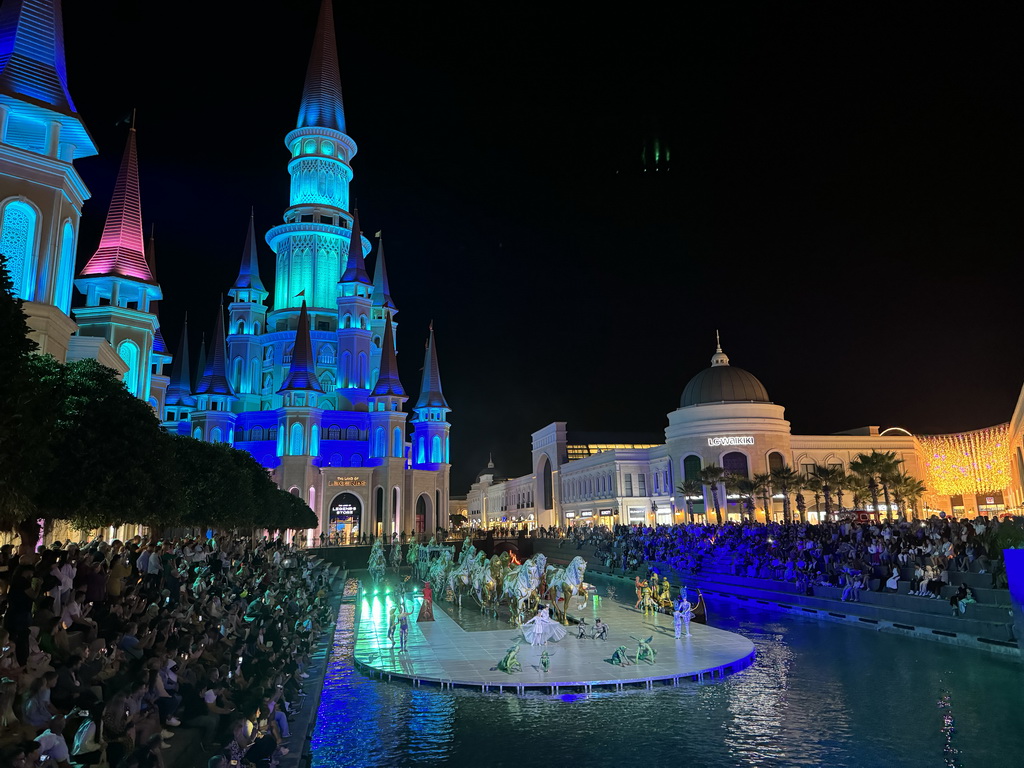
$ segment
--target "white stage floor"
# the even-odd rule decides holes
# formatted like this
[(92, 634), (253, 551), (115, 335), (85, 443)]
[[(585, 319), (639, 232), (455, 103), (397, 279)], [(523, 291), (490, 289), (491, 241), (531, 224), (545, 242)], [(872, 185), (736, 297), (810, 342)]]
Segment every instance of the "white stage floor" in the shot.
[[(646, 616), (629, 606), (594, 597), (579, 611), (575, 599), (569, 613), (576, 617), (584, 617), (591, 626), (598, 615), (610, 628), (607, 641), (577, 638), (577, 625), (565, 626), (569, 634), (560, 641), (540, 648), (522, 644), (518, 653), (523, 672), (508, 674), (495, 668), (510, 646), (523, 634), (511, 627), (489, 631), (466, 631), (444, 611), (458, 611), (446, 602), (444, 610), (434, 603), (435, 622), (413, 623), (409, 633), (407, 652), (399, 652), (397, 629), (394, 646), (387, 638), (387, 609), (391, 596), (369, 594), (360, 598), (354, 655), (358, 667), (387, 679), (409, 679), (415, 686), (423, 683), (517, 692), (539, 688), (555, 692), (562, 688), (588, 690), (594, 687), (652, 686), (656, 683), (678, 685), (681, 681), (717, 678), (744, 668), (754, 661), (754, 645), (741, 635), (690, 622), (691, 636), (675, 640), (671, 615), (661, 614)], [(630, 636), (645, 638), (654, 635), (652, 646), (657, 652), (655, 662), (621, 667), (607, 661), (618, 646), (625, 645), (631, 658), (635, 655), (637, 644)], [(414, 618), (418, 612), (423, 595), (406, 596)], [(539, 658), (545, 649), (550, 653), (550, 670), (544, 673)], [(471, 598), (465, 598), (463, 612), (479, 612)]]

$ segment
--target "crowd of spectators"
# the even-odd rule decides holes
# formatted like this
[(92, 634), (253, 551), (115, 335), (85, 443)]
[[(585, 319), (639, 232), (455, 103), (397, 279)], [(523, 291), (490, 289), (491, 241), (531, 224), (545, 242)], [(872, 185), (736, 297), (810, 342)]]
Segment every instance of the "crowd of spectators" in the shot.
[(843, 587), (848, 599), (857, 599), (857, 591), (876, 583), (878, 590), (898, 591), (899, 580), (910, 580), (909, 593), (937, 599), (953, 571), (989, 574), (994, 587), (1006, 587), (1005, 573), (994, 541), (1001, 525), (1020, 525), (1019, 521), (1000, 521), (995, 518), (958, 519), (933, 517), (927, 520), (858, 523), (852, 520), (817, 524), (762, 522), (727, 523), (722, 525), (680, 524), (669, 526), (577, 526), (567, 529), (543, 532), (543, 536), (563, 539), (578, 548), (594, 546), (596, 559), (611, 571), (631, 575), (663, 562), (680, 571), (699, 573), (709, 559), (727, 563), (735, 575), (796, 583), (798, 591), (817, 584)]
[(328, 600), (329, 572), (313, 554), (297, 551), (279, 541), (254, 541), (223, 536), (211, 539), (143, 540), (57, 544), (19, 555), (10, 544), (0, 548), (0, 766), (107, 765), (111, 768), (144, 768), (163, 765), (163, 751), (181, 727), (199, 729), (200, 747), (215, 765), (273, 766), (288, 751), (289, 715), (300, 707), (310, 650), (321, 629), (333, 626)]

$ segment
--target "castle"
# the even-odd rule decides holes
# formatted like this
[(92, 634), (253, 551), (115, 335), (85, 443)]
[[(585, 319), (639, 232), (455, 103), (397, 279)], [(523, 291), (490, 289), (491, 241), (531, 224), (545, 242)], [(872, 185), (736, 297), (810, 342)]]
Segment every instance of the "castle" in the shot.
[[(6, 0), (0, 10), (0, 252), (7, 254), (16, 294), (23, 299), (33, 339), (62, 362), (91, 357), (121, 372), (126, 388), (153, 407), (167, 431), (242, 448), (268, 469), (279, 486), (302, 498), (317, 513), (321, 527), (306, 536), (430, 532), (447, 522), (450, 460), (448, 406), (442, 391), (433, 328), (428, 331), (420, 392), (409, 416), (396, 358), (397, 307), (390, 290), (382, 240), (377, 245), (371, 273), (365, 260), (374, 248), (362, 232), (349, 193), (356, 144), (346, 132), (331, 0), (322, 2), (295, 129), (286, 134), (290, 196), (282, 221), (265, 235), (276, 257), (272, 297), (259, 272), (256, 231), (251, 217), (238, 275), (201, 352), (196, 376), (190, 364), (187, 328), (183, 328), (174, 355), (166, 345), (157, 307), (163, 295), (156, 277), (155, 251), (144, 243), (135, 128), (131, 128), (100, 243), (83, 268), (75, 275), (80, 210), (89, 193), (72, 162), (98, 152), (67, 89), (60, 0)], [(72, 307), (73, 288), (84, 297), (84, 306)]]

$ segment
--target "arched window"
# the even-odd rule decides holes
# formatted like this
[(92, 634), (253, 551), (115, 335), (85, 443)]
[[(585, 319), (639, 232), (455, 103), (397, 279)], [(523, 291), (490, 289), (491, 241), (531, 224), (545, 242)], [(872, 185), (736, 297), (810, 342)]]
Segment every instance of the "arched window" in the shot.
[(785, 466), (785, 461), (783, 455), (778, 452), (771, 452), (768, 457), (768, 469), (772, 472), (780, 470)]
[(416, 464), (421, 464), (426, 463), (425, 438), (421, 436), (417, 440)]
[(380, 457), (386, 456), (386, 437), (384, 429), (382, 427), (378, 427), (375, 431), (374, 442), (374, 449), (372, 455)]
[(396, 427), (393, 431), (392, 446), (392, 456), (400, 458), (402, 456), (404, 440), (401, 428)]
[(320, 381), (321, 387), (325, 393), (330, 392), (334, 390), (334, 378), (330, 372), (324, 372), (320, 377)]
[(261, 327), (260, 322), (256, 321), (253, 326), (253, 334), (259, 336), (261, 331)]
[(311, 428), (310, 439), (310, 448), (309, 453), (311, 456), (315, 456), (319, 455), (319, 426), (314, 424)]
[(361, 467), (363, 462), (361, 454), (352, 454), (350, 462), (350, 466), (355, 467)]
[(331, 424), (327, 429), (326, 440), (336, 440), (340, 439), (340, 429), (339, 425), (335, 424)]
[(57, 266), (57, 280), (54, 293), (53, 303), (66, 314), (70, 314), (70, 307), (73, 290), (73, 281), (75, 265), (75, 234), (74, 229), (70, 221), (66, 221), (62, 228), (59, 260)]
[(250, 361), (249, 370), (249, 392), (254, 393), (259, 393), (260, 389), (260, 368), (259, 359), (254, 358)]
[(340, 388), (345, 389), (351, 387), (351, 381), (352, 373), (351, 369), (352, 365), (351, 355), (347, 350), (341, 354), (341, 364), (339, 370), (340, 380)]
[(256, 426), (252, 428), (251, 433), (250, 439), (254, 441), (262, 441), (264, 433), (262, 426)]
[(445, 450), (444, 463), (450, 463), (450, 437), (446, 435), (445, 442)]
[(359, 329), (367, 329), (368, 325), (367, 315), (359, 315)]
[(301, 423), (296, 422), (290, 427), (289, 455), (303, 455), (304, 451), (304, 430)]
[(342, 329), (348, 329), (352, 327), (352, 316), (349, 314), (345, 314), (342, 319)]
[(431, 440), (431, 463), (443, 463), (443, 459), (441, 447), (441, 441), (439, 436), (434, 435)]
[(333, 453), (330, 457), (328, 462), (329, 466), (334, 467), (340, 467), (343, 463), (343, 459), (340, 453)]
[(688, 481), (699, 481), (701, 469), (701, 458), (695, 455), (690, 455), (685, 458), (683, 462), (683, 471), (684, 479)]
[(198, 440), (202, 440), (202, 428), (196, 427), (193, 432), (193, 438)]
[(722, 466), (728, 474), (734, 474), (743, 477), (749, 477), (748, 466), (748, 461), (746, 455), (737, 451), (726, 453), (722, 458)]
[(365, 353), (360, 353), (358, 357), (358, 378), (356, 386), (369, 389), (367, 357)]
[(119, 344), (117, 350), (120, 357), (128, 365), (128, 370), (125, 372), (123, 380), (126, 387), (131, 394), (139, 397), (140, 379), (140, 350), (138, 345), (134, 342), (130, 340), (125, 340)]
[(242, 382), (242, 375), (243, 361), (241, 357), (235, 357), (232, 362), (231, 376), (232, 382), (236, 390), (242, 393), (248, 393), (248, 382)]
[(542, 489), (544, 510), (553, 509), (553, 496), (552, 473), (551, 465), (547, 456), (544, 456), (541, 463), (539, 470), (542, 480)]
[(7, 267), (11, 277), (15, 296), (27, 300), (33, 300), (34, 261), (33, 257), (38, 219), (35, 209), (25, 201), (13, 200), (4, 207), (0, 229), (0, 252), (7, 256)]
[(217, 443), (222, 442), (222, 433), (220, 427), (215, 427), (211, 432), (210, 442)]
[(353, 426), (349, 426), (346, 428), (345, 439), (352, 441), (359, 439), (359, 431), (357, 427)]
[(264, 357), (264, 362), (268, 364), (272, 364), (274, 359), (274, 350), (273, 346), (269, 346), (265, 348)]
[(239, 320), (236, 327), (236, 333), (239, 334), (244, 334), (244, 321), (240, 320)]

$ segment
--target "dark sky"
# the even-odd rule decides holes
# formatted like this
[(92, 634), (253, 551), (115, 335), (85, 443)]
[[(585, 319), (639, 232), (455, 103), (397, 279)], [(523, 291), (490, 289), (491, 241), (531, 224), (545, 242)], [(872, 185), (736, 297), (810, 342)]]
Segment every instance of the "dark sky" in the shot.
[[(1020, 19), (1013, 4), (758, 3), (674, 10), (593, 4), (565, 17), (538, 6), (491, 5), (456, 14), (437, 4), (338, 3), (335, 8), (349, 133), (359, 146), (353, 188), (365, 231), (384, 230), (393, 295), (399, 307), (399, 361), (404, 384), (415, 398), (427, 324), (434, 321), (445, 393), (452, 408), (453, 493), (463, 493), (492, 450), (498, 467), (510, 475), (529, 472), (530, 433), (555, 419), (579, 430), (661, 431), (687, 380), (710, 362), (717, 327), (731, 362), (758, 375), (799, 433), (826, 433), (874, 423), (930, 433), (980, 428), (1008, 420), (1024, 377), (1017, 264), (1023, 250), (1024, 111)], [(77, 165), (93, 193), (83, 218), (80, 261), (95, 250), (127, 131), (118, 121), (137, 107), (143, 215), (156, 226), (165, 336), (175, 346), (186, 309), (193, 332), (211, 326), (218, 298), (236, 276), (250, 205), (260, 234), (281, 220), (289, 190), (283, 137), (294, 125), (319, 2), (302, 0), (270, 4), (117, 2), (65, 2), (70, 90), (102, 153)], [(272, 254), (261, 238), (262, 276), (271, 285)]]

